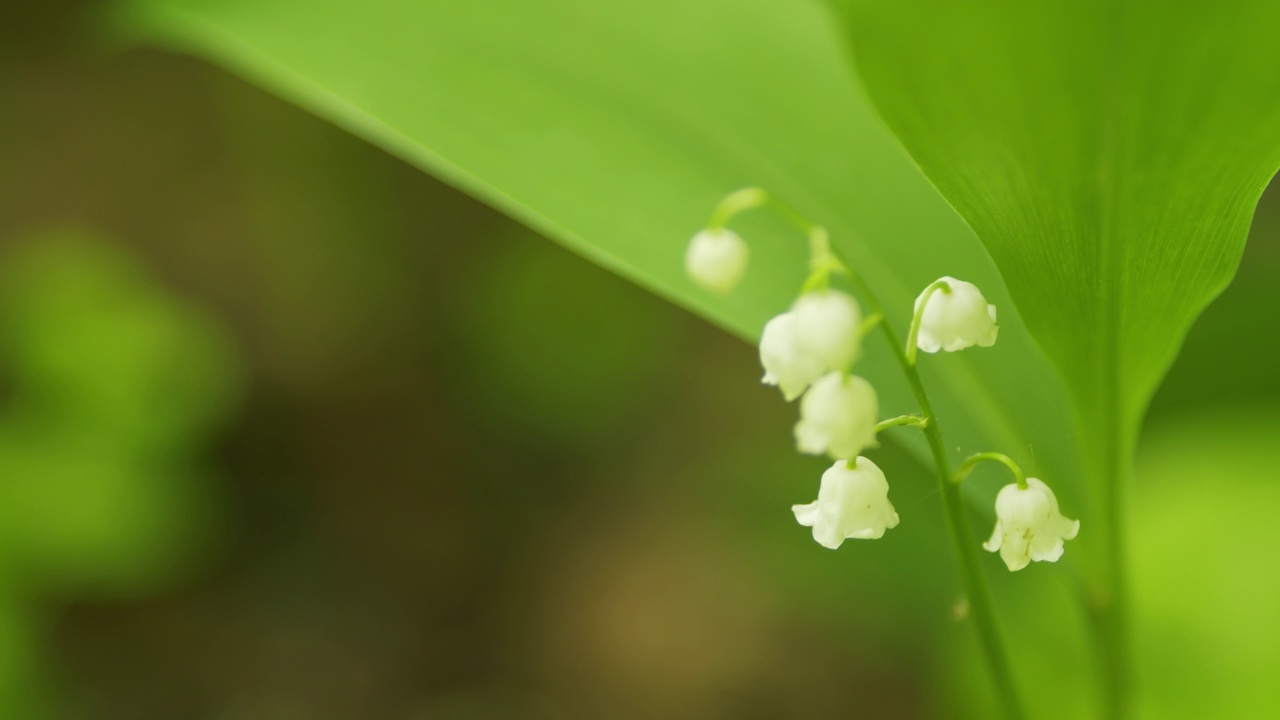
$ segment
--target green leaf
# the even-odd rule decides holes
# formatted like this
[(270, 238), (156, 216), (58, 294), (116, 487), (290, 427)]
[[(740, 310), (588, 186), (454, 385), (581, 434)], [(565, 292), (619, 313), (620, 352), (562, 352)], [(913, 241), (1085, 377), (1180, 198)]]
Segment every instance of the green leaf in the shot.
[(857, 66), (880, 112), (935, 185), (976, 231), (1000, 268), (1031, 331), (1066, 377), (1079, 416), (1098, 522), (1081, 518), (1095, 540), (1084, 544), (1091, 614), (1098, 641), (1108, 716), (1122, 716), (1131, 665), (1127, 630), (1125, 499), (1142, 415), (1195, 317), (1226, 287), (1238, 265), (1253, 209), (1280, 162), (1280, 46), (1275, 41), (1280, 5), (1268, 0), (1158, 2), (1154, 0), (948, 0), (840, 0)]
[(1154, 0), (1056, 0), (1029, 3), (1012, 0), (845, 0), (842, 4), (857, 65), (879, 110), (935, 185), (969, 223), (990, 250), (1033, 334), (1069, 379), (1090, 435), (1118, 436), (1126, 456), (1151, 395), (1171, 363), (1191, 322), (1234, 276), (1257, 199), (1280, 163), (1280, 47), (1275, 41), (1280, 5), (1268, 0), (1161, 2)]
[[(762, 185), (830, 228), (835, 242), (850, 256), (890, 308), (891, 320), (904, 327), (916, 292), (946, 273), (976, 282), (1000, 308), (1003, 329), (998, 347), (923, 362), (946, 419), (950, 443), (962, 451), (1001, 448), (1051, 475), (1073, 475), (1075, 441), (1060, 380), (1030, 340), (983, 248), (878, 123), (849, 74), (832, 19), (820, 5), (812, 3), (661, 0), (640, 4), (585, 0), (431, 2), (311, 0), (134, 0), (120, 4), (122, 25), (145, 41), (205, 56), (452, 183), (558, 242), (747, 338), (755, 337), (768, 317), (786, 308), (806, 275), (804, 241), (781, 224), (755, 218), (740, 225), (754, 253), (743, 288), (726, 300), (706, 295), (682, 276), (684, 246), (723, 195), (746, 184)], [(860, 370), (878, 383), (886, 414), (914, 410), (909, 392), (884, 351), (873, 352)]]

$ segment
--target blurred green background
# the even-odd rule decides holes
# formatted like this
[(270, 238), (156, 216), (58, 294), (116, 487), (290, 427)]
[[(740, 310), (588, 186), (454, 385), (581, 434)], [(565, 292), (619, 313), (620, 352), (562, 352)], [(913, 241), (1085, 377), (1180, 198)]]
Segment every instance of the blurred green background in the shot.
[[(79, 1), (0, 7), (0, 709), (0, 717), (277, 719), (706, 718), (980, 717), (982, 679), (951, 668), (969, 633), (954, 621), (956, 584), (932, 482), (892, 445), (876, 457), (895, 476), (894, 503), (913, 518), (879, 542), (825, 552), (793, 521), (788, 506), (809, 500), (824, 462), (795, 455), (789, 436), (794, 410), (761, 385), (754, 349), (554, 245), (392, 157), (194, 59), (138, 50), (107, 58), (85, 38)], [(1280, 192), (1264, 196), (1237, 281), (1198, 323), (1152, 409), (1139, 470), (1135, 547), (1145, 717), (1254, 717), (1280, 699), (1268, 680), (1280, 669), (1280, 597), (1277, 463)], [(1058, 684), (1063, 663), (1087, 677), (1087, 657), (1064, 660), (1047, 641), (1012, 648), (1029, 683)], [(1056, 616), (1029, 591), (997, 575), (1003, 607), (1016, 627)], [(1070, 637), (1069, 624), (1041, 634)], [(1061, 716), (1084, 717), (1086, 701)]]

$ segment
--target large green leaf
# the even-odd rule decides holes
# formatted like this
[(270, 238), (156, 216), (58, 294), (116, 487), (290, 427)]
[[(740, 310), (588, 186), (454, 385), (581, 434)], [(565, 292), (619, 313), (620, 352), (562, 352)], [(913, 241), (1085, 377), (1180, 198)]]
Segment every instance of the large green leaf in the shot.
[[(752, 242), (753, 261), (742, 290), (725, 300), (708, 296), (682, 277), (683, 246), (722, 195), (746, 184), (764, 185), (824, 224), (890, 307), (891, 321), (904, 325), (915, 293), (940, 274), (977, 281), (1001, 309), (1002, 335), (997, 348), (928, 361), (925, 369), (949, 423), (949, 443), (962, 451), (1000, 447), (1052, 475), (1073, 474), (1075, 440), (1061, 383), (1026, 332), (983, 248), (877, 121), (850, 76), (832, 19), (818, 3), (660, 0), (639, 4), (594, 0), (460, 0), (449, 2), (310, 0), (133, 0), (120, 4), (123, 25), (144, 40), (208, 57), (456, 185), (572, 249), (749, 339), (788, 303), (805, 275), (805, 245), (779, 225), (759, 219), (742, 226)], [(863, 372), (879, 383), (887, 413), (914, 409), (908, 391), (883, 351), (870, 356)]]
[(1228, 283), (1241, 257), (1250, 219), (1260, 194), (1280, 163), (1280, 46), (1273, 37), (1280, 24), (1280, 4), (1267, 0), (1160, 2), (1156, 0), (840, 0), (857, 66), (878, 109), (929, 177), (987, 245), (1033, 333), (1067, 378), (1080, 419), (1095, 497), (1103, 498), (1097, 531), (1102, 583), (1090, 588), (1112, 716), (1122, 715), (1127, 675), (1124, 500), (1141, 417), (1193, 320)]
[(1172, 361), (1191, 322), (1226, 285), (1237, 267), (1256, 201), (1280, 162), (1280, 4), (1267, 0), (1160, 2), (1156, 0), (947, 0), (847, 0), (843, 2), (856, 63), (879, 110), (933, 182), (975, 230), (991, 252), (1033, 334), (1068, 377), (1093, 440), (1101, 446), (1116, 440), (1112, 460), (1126, 456), (1149, 398)]

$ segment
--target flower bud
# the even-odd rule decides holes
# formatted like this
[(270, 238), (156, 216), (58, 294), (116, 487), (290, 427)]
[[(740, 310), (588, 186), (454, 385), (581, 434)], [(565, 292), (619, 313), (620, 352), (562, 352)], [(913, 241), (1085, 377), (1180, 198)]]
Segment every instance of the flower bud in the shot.
[(766, 325), (762, 333), (759, 349), (761, 362), (765, 372), (762, 383), (779, 386), (788, 402), (800, 396), (812, 382), (822, 375), (824, 369), (815, 356), (800, 351), (796, 341), (796, 320), (794, 312), (787, 312), (773, 318)]
[[(974, 345), (990, 348), (997, 340), (996, 306), (988, 304), (978, 288), (972, 284), (949, 277), (943, 277), (937, 282), (946, 282), (946, 287), (932, 290), (927, 289), (916, 299), (915, 312), (921, 316), (916, 346), (922, 351), (934, 353), (941, 349), (950, 352), (958, 351)], [(925, 305), (921, 312), (922, 301)]]
[(795, 338), (799, 351), (814, 357), (824, 371), (846, 371), (860, 355), (860, 334), (862, 319), (861, 310), (856, 300), (846, 293), (835, 290), (825, 290), (803, 294), (793, 305), (791, 310), (795, 315)]
[(1066, 518), (1060, 512), (1057, 500), (1051, 489), (1038, 478), (1026, 478), (1027, 488), (1020, 488), (1016, 483), (1005, 486), (997, 495), (995, 506), (997, 519), (992, 536), (982, 547), (991, 552), (998, 552), (1011, 572), (1025, 568), (1031, 561), (1056, 562), (1064, 553), (1064, 541), (1075, 538), (1079, 529), (1079, 521)]
[(804, 505), (796, 505), (791, 508), (798, 522), (803, 526), (812, 527), (814, 540), (828, 549), (837, 549), (847, 538), (874, 539), (882, 537), (886, 529), (898, 526), (899, 517), (887, 496), (889, 488), (883, 472), (872, 462), (864, 457), (858, 457), (854, 468), (848, 467), (848, 462), (843, 460), (837, 462), (822, 475), (817, 501)]
[(878, 418), (878, 399), (874, 389), (865, 379), (832, 371), (818, 379), (804, 396), (800, 408), (800, 418), (794, 430), (798, 451), (810, 454), (827, 454), (836, 459), (849, 459), (857, 456), (863, 449), (877, 446), (875, 428)]
[(746, 271), (749, 254), (748, 246), (737, 234), (727, 229), (705, 229), (695, 235), (688, 246), (685, 258), (685, 269), (690, 278), (707, 290), (721, 294), (728, 294), (738, 285)]

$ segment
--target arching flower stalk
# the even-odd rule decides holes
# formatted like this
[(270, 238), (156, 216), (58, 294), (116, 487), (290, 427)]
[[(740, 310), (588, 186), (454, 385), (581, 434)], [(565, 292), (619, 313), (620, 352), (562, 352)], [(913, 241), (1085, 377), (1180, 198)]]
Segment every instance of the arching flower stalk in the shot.
[[(846, 539), (875, 539), (897, 525), (900, 517), (888, 499), (890, 485), (882, 470), (861, 453), (878, 445), (876, 434), (895, 426), (914, 426), (924, 431), (936, 469), (944, 508), (960, 564), (968, 604), (1008, 718), (1024, 718), (977, 549), (958, 484), (981, 460), (999, 460), (1009, 465), (1018, 481), (1002, 490), (996, 501), (998, 524), (985, 548), (1000, 552), (1009, 570), (1019, 570), (1033, 560), (1056, 561), (1062, 554), (1065, 540), (1075, 537), (1079, 524), (1060, 515), (1055, 495), (1042, 481), (1026, 477), (1008, 457), (990, 452), (969, 458), (953, 476), (950, 457), (915, 362), (918, 349), (931, 353), (992, 346), (997, 339), (996, 310), (973, 284), (946, 276), (928, 285), (916, 300), (906, 344), (902, 345), (870, 288), (832, 246), (826, 230), (758, 187), (730, 193), (714, 210), (706, 229), (695, 236), (685, 260), (690, 277), (708, 289), (732, 288), (741, 278), (747, 255), (744, 242), (725, 228), (738, 213), (763, 206), (795, 226), (809, 238), (810, 272), (791, 307), (765, 324), (759, 347), (764, 383), (778, 386), (787, 401), (802, 398), (795, 436), (799, 452), (828, 455), (837, 461), (821, 477), (817, 501), (792, 508), (798, 523), (811, 528), (816, 542), (834, 550)], [(851, 373), (860, 356), (862, 336), (878, 327), (887, 340), (920, 405), (920, 413), (877, 422), (878, 400), (872, 383)], [(872, 311), (866, 316), (854, 295), (831, 286), (833, 275), (846, 278)]]

